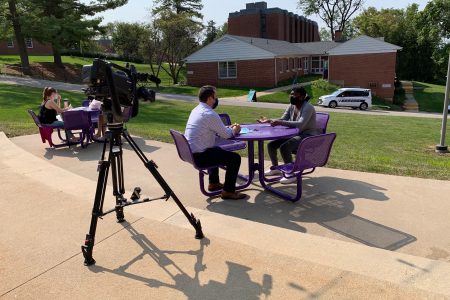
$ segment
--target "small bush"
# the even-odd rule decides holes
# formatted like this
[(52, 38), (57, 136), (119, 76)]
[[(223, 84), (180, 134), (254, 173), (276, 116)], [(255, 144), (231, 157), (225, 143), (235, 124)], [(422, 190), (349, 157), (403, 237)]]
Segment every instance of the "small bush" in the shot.
[(313, 80), (312, 84), (314, 88), (322, 90), (331, 92), (337, 89), (337, 86), (329, 83), (327, 80), (321, 79), (319, 79), (314, 81)]

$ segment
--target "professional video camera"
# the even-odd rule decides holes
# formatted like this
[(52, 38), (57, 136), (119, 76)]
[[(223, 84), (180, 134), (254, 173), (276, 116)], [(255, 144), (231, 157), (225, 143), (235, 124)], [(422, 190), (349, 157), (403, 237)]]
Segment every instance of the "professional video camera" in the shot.
[[(82, 70), (82, 81), (90, 86), (84, 92), (90, 97), (103, 101), (103, 111), (106, 117), (108, 123), (121, 123), (123, 119), (121, 106), (132, 106), (132, 118), (138, 114), (139, 104), (139, 100), (155, 102), (155, 92), (144, 85), (150, 81), (158, 84), (162, 81), (157, 77), (150, 74), (137, 72), (135, 66), (125, 67), (100, 59), (94, 59), (93, 64), (84, 66)], [(142, 84), (138, 87), (138, 82)]]

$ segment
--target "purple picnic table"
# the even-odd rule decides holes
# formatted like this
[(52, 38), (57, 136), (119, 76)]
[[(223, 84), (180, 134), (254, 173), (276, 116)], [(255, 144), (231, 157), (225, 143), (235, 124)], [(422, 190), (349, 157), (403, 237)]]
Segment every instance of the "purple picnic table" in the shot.
[[(241, 124), (241, 132), (250, 131), (247, 133), (243, 133), (235, 137), (236, 140), (243, 141), (247, 141), (248, 145), (248, 167), (249, 173), (246, 184), (242, 185), (242, 189), (248, 187), (253, 181), (255, 171), (258, 171), (260, 184), (268, 191), (266, 182), (272, 182), (264, 177), (264, 141), (275, 140), (279, 139), (290, 138), (298, 134), (298, 129), (282, 126), (277, 126), (273, 127), (269, 124)], [(254, 141), (258, 142), (258, 162), (255, 162), (254, 153)]]
[(92, 123), (98, 123), (99, 116), (101, 112), (101, 110), (99, 109), (92, 109), (88, 107), (80, 106), (82, 107), (76, 107), (69, 110), (71, 111), (75, 111), (79, 110), (86, 111), (89, 113)]

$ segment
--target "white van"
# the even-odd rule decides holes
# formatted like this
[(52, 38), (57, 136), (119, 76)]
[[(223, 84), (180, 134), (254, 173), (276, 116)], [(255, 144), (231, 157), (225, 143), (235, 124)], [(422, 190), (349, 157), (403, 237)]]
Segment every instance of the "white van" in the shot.
[(372, 102), (371, 89), (353, 88), (341, 88), (329, 95), (319, 96), (318, 105), (333, 108), (340, 106), (345, 107), (350, 107), (354, 109), (360, 108), (358, 109), (365, 110), (372, 107)]

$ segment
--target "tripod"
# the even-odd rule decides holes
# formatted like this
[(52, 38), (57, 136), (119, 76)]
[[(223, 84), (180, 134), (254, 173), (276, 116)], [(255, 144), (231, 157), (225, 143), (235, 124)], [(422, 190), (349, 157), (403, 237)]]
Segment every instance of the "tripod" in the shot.
[[(200, 240), (204, 237), (200, 221), (196, 219), (194, 215), (189, 213), (161, 175), (157, 169), (157, 165), (152, 160), (148, 160), (142, 151), (131, 137), (126, 129), (123, 128), (123, 123), (108, 123), (108, 130), (106, 133), (106, 140), (103, 146), (102, 155), (98, 165), (98, 178), (89, 233), (86, 236), (85, 243), (81, 247), (82, 252), (85, 259), (84, 264), (89, 265), (95, 264), (95, 260), (92, 256), (98, 219), (112, 212), (116, 212), (117, 221), (121, 222), (125, 221), (124, 212), (124, 207), (137, 204), (158, 200), (168, 200), (171, 196), (196, 231), (195, 238)], [(122, 137), (126, 140), (143, 163), (163, 189), (165, 193), (163, 196), (151, 199), (147, 198), (140, 200), (140, 188), (135, 188), (130, 202), (123, 196), (125, 192), (124, 181), (122, 151)], [(103, 207), (108, 176), (110, 166), (112, 170), (113, 195), (116, 197), (116, 204), (114, 208), (104, 212)], [(105, 159), (107, 145), (109, 145), (108, 160)]]

